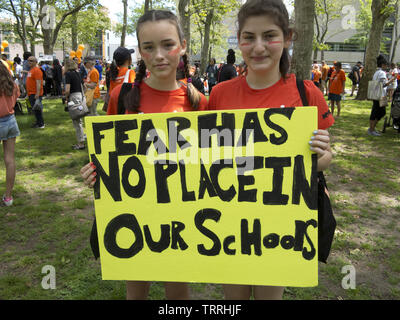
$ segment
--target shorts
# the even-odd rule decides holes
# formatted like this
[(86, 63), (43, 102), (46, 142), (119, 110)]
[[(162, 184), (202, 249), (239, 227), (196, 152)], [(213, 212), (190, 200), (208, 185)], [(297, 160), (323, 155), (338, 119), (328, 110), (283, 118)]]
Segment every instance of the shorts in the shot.
[(328, 100), (337, 101), (341, 101), (341, 95), (330, 93), (329, 92), (328, 99)]
[(386, 107), (380, 107), (379, 104), (379, 100), (373, 100), (372, 110), (371, 111), (370, 120), (375, 120), (379, 121), (380, 120), (385, 116), (386, 112)]
[(13, 114), (0, 118), (0, 140), (6, 140), (10, 139), (15, 138), (20, 135), (20, 133), (18, 125), (14, 114)]

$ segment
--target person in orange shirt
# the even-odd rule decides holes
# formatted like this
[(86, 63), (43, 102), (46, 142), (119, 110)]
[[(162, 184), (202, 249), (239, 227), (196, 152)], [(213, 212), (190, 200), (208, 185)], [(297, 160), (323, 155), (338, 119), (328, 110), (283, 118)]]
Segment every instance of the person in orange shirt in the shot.
[[(238, 12), (238, 47), (247, 66), (247, 75), (243, 75), (228, 81), (217, 84), (212, 90), (209, 101), (209, 110), (243, 109), (258, 108), (279, 108), (304, 106), (298, 89), (295, 74), (287, 74), (290, 66), (289, 49), (292, 39), (293, 30), (289, 26), (289, 16), (284, 3), (279, 0), (252, 0), (245, 3)], [(314, 152), (318, 155), (317, 170), (322, 171), (328, 167), (332, 158), (329, 133), (327, 130), (334, 122), (322, 93), (310, 80), (301, 82), (304, 86), (308, 105), (318, 107), (318, 129), (314, 132), (309, 145)], [(231, 285), (223, 284), (225, 299), (230, 300), (249, 300), (253, 294), (254, 299), (282, 299), (284, 287), (278, 286), (243, 285)]]
[(321, 82), (321, 84), (320, 88), (323, 94), (328, 95), (327, 83), (328, 79), (329, 66), (327, 65), (325, 61), (322, 61)]
[[(150, 10), (138, 19), (136, 30), (140, 53), (142, 58), (138, 65), (138, 70), (133, 85), (125, 78), (124, 83), (118, 85), (111, 91), (107, 114), (112, 115), (118, 114), (176, 112), (202, 110), (207, 109), (207, 100), (191, 83), (188, 59), (186, 52), (186, 41), (177, 18), (172, 12), (161, 10)], [(166, 282), (165, 287), (166, 299), (188, 300), (190, 296), (189, 288), (186, 283)], [(151, 282), (139, 281), (127, 281), (127, 299), (135, 299), (142, 300), (147, 298)], [(88, 186), (93, 187), (95, 182), (96, 172), (93, 163), (89, 163), (81, 169), (81, 175)], [(181, 56), (184, 63), (184, 69), (188, 84), (184, 85), (177, 80), (177, 70)], [(147, 68), (150, 72), (150, 77), (146, 78)]]
[(319, 88), (320, 88), (320, 82), (321, 76), (322, 74), (320, 70), (319, 72), (319, 68), (318, 65), (314, 65), (314, 68), (312, 72), (313, 74), (313, 81), (316, 87)]
[[(43, 117), (43, 107), (42, 103), (43, 91), (43, 74), (41, 70), (37, 65), (37, 59), (33, 56), (28, 57), (28, 64), (29, 62), (30, 69), (27, 76), (26, 83), (26, 89), (30, 104), (33, 109), (36, 119), (36, 123), (31, 127), (36, 128), (41, 128), (41, 129), (45, 128), (45, 125)], [(36, 105), (36, 108), (33, 107)]]
[(94, 90), (93, 99), (93, 101), (91, 105), (87, 105), (87, 106), (89, 110), (89, 116), (96, 116), (98, 115), (97, 110), (97, 105), (99, 101), (100, 97), (99, 78), (99, 74), (98, 70), (94, 67), (96, 62), (94, 58), (88, 57), (84, 59), (84, 65), (85, 67), (88, 71), (88, 75), (84, 83), (84, 88), (90, 90)]
[(129, 68), (132, 63), (132, 59), (131, 54), (135, 53), (134, 49), (129, 49), (122, 47), (118, 47), (114, 52), (113, 56), (113, 60), (110, 69), (110, 91), (109, 89), (110, 94), (117, 85), (122, 84), (125, 78), (125, 74), (129, 71), (128, 83), (133, 83), (136, 75), (134, 70)]
[(129, 49), (122, 47), (118, 47), (113, 54), (113, 60), (106, 74), (106, 82), (110, 84), (107, 87), (107, 92), (104, 99), (103, 111), (107, 112), (110, 95), (113, 89), (118, 85), (124, 82), (126, 77), (128, 83), (133, 83), (135, 78), (136, 73), (133, 69), (129, 69), (132, 63), (132, 59), (131, 55), (136, 51), (133, 49)]
[(329, 83), (329, 92), (328, 99), (330, 102), (331, 112), (334, 116), (335, 102), (337, 107), (337, 117), (340, 117), (342, 95), (344, 95), (345, 91), (346, 73), (340, 68), (342, 67), (341, 62), (337, 62), (333, 65), (335, 66), (335, 70), (332, 74)]

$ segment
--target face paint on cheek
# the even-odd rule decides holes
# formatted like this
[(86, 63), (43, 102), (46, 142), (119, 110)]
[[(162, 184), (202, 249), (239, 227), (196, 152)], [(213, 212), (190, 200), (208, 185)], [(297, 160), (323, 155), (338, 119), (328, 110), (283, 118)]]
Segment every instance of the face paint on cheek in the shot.
[(244, 42), (240, 43), (240, 46), (244, 46), (245, 47), (251, 45), (249, 44), (251, 43)]
[(175, 56), (180, 53), (181, 49), (181, 48), (179, 45), (177, 48), (172, 50), (168, 52), (168, 55), (173, 56)]
[(271, 46), (272, 44), (272, 46), (282, 44), (282, 41), (269, 41), (268, 44), (269, 45)]
[(150, 54), (145, 52), (142, 52), (141, 55), (144, 59), (149, 59), (150, 58)]

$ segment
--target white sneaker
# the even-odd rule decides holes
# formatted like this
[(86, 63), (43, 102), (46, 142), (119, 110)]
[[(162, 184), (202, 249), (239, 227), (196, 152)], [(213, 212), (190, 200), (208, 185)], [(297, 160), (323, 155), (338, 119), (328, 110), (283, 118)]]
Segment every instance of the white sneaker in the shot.
[(2, 200), (3, 204), (6, 206), (10, 206), (13, 204), (13, 200), (12, 196), (11, 198), (6, 198), (5, 195), (3, 195)]
[(377, 136), (381, 136), (381, 133), (375, 130), (373, 135)]
[(369, 135), (376, 136), (380, 136), (381, 134), (374, 130), (375, 131), (371, 131), (369, 127), (367, 131), (367, 132)]

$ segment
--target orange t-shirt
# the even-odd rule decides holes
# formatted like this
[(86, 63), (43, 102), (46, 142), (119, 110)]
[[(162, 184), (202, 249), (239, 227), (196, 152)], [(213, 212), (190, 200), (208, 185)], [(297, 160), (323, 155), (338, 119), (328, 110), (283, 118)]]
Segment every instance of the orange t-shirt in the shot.
[(327, 65), (326, 65), (322, 67), (322, 80), (326, 81), (328, 76), (328, 74), (330, 67)]
[(28, 95), (36, 95), (36, 80), (41, 80), (40, 96), (43, 96), (43, 74), (41, 70), (38, 66), (36, 66), (28, 71), (28, 73), (26, 81), (26, 88)]
[(17, 99), (20, 95), (20, 91), (18, 86), (14, 83), (14, 87), (13, 94), (12, 96), (2, 95), (0, 95), (0, 118), (3, 117), (13, 114), (14, 114), (14, 107), (16, 103)]
[(123, 83), (125, 76), (126, 73), (129, 69), (130, 71), (130, 72), (128, 80), (129, 83), (133, 83), (135, 80), (136, 74), (134, 70), (126, 68), (126, 67), (119, 68), (118, 73), (118, 74), (115, 81), (111, 80), (110, 83), (110, 88), (109, 93), (111, 93), (114, 88), (118, 85)]
[(313, 71), (314, 76), (313, 81), (314, 82), (319, 82), (320, 78), (321, 80), (321, 75), (322, 75), (320, 71), (315, 69)]
[[(209, 101), (209, 110), (243, 109), (260, 108), (279, 108), (283, 105), (287, 107), (294, 107), (303, 106), (301, 98), (297, 87), (295, 75), (290, 74), (286, 80), (281, 79), (276, 83), (268, 88), (256, 90), (249, 87), (245, 76), (240, 76), (230, 80), (220, 83), (213, 87)], [(306, 95), (309, 105), (318, 107), (318, 129), (327, 129), (334, 123), (334, 119), (330, 111), (322, 93), (311, 80), (306, 80), (304, 83)]]
[[(149, 86), (144, 82), (141, 82), (140, 87), (140, 112), (147, 113), (165, 113), (172, 112), (195, 111), (191, 108), (187, 94), (186, 87), (183, 86), (178, 89), (170, 91), (162, 91), (154, 89)], [(111, 93), (107, 111), (107, 115), (116, 115), (118, 110), (118, 99), (122, 86), (122, 84), (116, 87)], [(207, 110), (208, 106), (208, 102), (204, 95), (201, 94), (201, 99), (198, 111)], [(128, 111), (125, 113), (133, 113)]]
[(100, 98), (99, 78), (99, 73), (97, 69), (95, 68), (93, 68), (89, 73), (87, 79), (86, 77), (86, 82), (91, 82), (96, 83), (96, 86), (94, 92), (93, 98), (96, 99)]
[(331, 93), (339, 95), (343, 93), (343, 88), (344, 90), (343, 83), (346, 79), (346, 77), (345, 72), (341, 69), (339, 72), (335, 71), (332, 74), (330, 80), (329, 93)]

